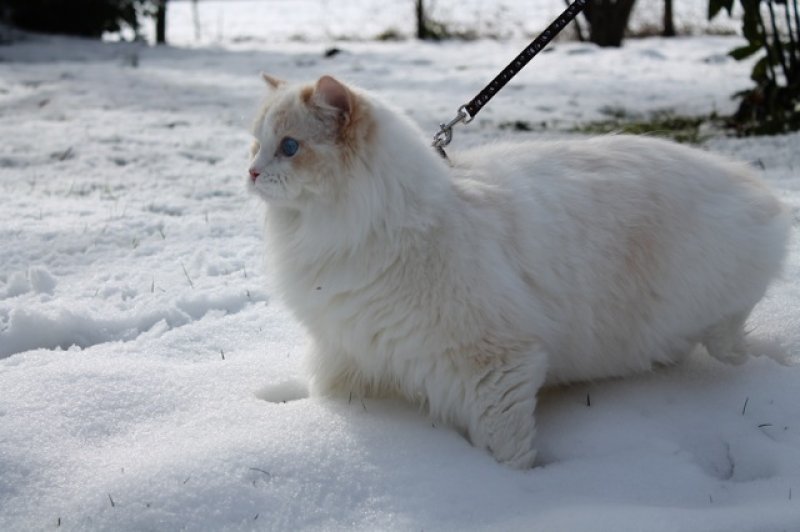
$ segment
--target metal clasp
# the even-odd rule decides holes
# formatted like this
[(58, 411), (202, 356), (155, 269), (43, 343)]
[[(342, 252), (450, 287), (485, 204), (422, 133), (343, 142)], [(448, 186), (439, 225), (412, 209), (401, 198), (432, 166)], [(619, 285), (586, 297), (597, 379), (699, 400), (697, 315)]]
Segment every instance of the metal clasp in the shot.
[(444, 149), (452, 140), (453, 133), (452, 130), (454, 126), (462, 122), (468, 124), (474, 117), (470, 116), (466, 109), (466, 105), (463, 105), (458, 109), (456, 117), (449, 122), (440, 124), (440, 130), (434, 135), (432, 145), (444, 159), (448, 159)]

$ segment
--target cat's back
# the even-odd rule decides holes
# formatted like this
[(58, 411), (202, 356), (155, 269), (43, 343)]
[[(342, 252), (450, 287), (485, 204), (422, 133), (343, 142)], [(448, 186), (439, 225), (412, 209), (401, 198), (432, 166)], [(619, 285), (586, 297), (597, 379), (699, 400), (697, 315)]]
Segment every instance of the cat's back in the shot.
[[(525, 179), (519, 184), (558, 186), (552, 179), (583, 182), (600, 181), (608, 184), (619, 181), (631, 186), (638, 182), (663, 183), (667, 174), (679, 179), (672, 185), (682, 185), (688, 180), (698, 184), (710, 181), (729, 180), (732, 174), (748, 174), (744, 165), (702, 150), (655, 137), (624, 135), (607, 135), (589, 138), (558, 140), (535, 140), (518, 142), (497, 142), (458, 154), (455, 170), (456, 176), (467, 175), (473, 178), (478, 175), (493, 183), (506, 183), (516, 178)], [(710, 169), (717, 170), (700, 180), (696, 178)]]
[(605, 253), (624, 252), (620, 247), (632, 230), (640, 234), (636, 239), (662, 243), (664, 252), (684, 250), (687, 242), (711, 252), (719, 248), (728, 257), (736, 248), (745, 253), (758, 253), (774, 273), (782, 259), (790, 224), (787, 210), (749, 166), (703, 150), (652, 137), (609, 135), (589, 139), (493, 144), (464, 155), (453, 170), (456, 186), (468, 192), (462, 195), (474, 205), (488, 205), (503, 213), (509, 225), (529, 228), (533, 237), (522, 244), (531, 246), (531, 254), (540, 250), (541, 245), (576, 247), (574, 260), (592, 258), (581, 256), (588, 250)]
[[(732, 312), (751, 307), (763, 294), (769, 281), (779, 272), (789, 227), (787, 210), (745, 165), (696, 149), (653, 138), (609, 136), (585, 140), (496, 144), (473, 152), (458, 161), (453, 177), (470, 209), (497, 210), (503, 215), (504, 255), (519, 266), (522, 276), (536, 280), (537, 298), (548, 303), (547, 314), (564, 326), (545, 339), (551, 350), (562, 355), (554, 359), (552, 369), (556, 381), (612, 374), (604, 368), (584, 364), (585, 373), (574, 374), (571, 356), (601, 350), (635, 368), (646, 368), (649, 360), (624, 353), (649, 353), (665, 362), (672, 350), (681, 351), (674, 339), (688, 339), (706, 325), (714, 323), (720, 312)], [(569, 327), (574, 324), (594, 323), (594, 327)]]
[(579, 209), (600, 217), (604, 211), (614, 211), (618, 216), (630, 212), (631, 216), (644, 211), (695, 217), (704, 215), (736, 221), (743, 216), (763, 226), (784, 213), (784, 208), (769, 189), (747, 165), (703, 150), (652, 137), (621, 135), (608, 135), (586, 139), (491, 144), (464, 154), (459, 158), (454, 170), (454, 180), (468, 188), (484, 188), (487, 195), (495, 195), (497, 200), (528, 207), (532, 201), (536, 208), (554, 212)]

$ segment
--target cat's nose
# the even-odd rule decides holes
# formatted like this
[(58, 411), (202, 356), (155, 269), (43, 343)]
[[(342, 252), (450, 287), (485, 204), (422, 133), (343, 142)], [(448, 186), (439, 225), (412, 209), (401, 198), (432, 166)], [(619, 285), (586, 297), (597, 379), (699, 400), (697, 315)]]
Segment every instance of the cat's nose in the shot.
[(249, 170), (249, 174), (252, 182), (255, 182), (260, 173), (255, 167), (251, 167)]

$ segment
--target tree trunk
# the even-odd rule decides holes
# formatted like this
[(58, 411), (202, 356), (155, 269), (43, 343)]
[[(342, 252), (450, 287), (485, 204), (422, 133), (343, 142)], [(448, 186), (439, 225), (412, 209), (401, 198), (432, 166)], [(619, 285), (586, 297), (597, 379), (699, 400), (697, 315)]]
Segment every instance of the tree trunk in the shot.
[(674, 24), (673, 13), (673, 0), (665, 0), (664, 5), (664, 23), (663, 36), (668, 37), (672, 37), (676, 35)]
[(635, 0), (591, 0), (587, 5), (584, 11), (585, 16), (590, 25), (590, 41), (602, 47), (620, 47)]
[(166, 20), (167, 0), (156, 0), (156, 44), (166, 44)]
[(429, 33), (427, 25), (425, 13), (423, 0), (416, 0), (416, 16), (417, 38), (421, 40), (425, 40), (429, 38)]

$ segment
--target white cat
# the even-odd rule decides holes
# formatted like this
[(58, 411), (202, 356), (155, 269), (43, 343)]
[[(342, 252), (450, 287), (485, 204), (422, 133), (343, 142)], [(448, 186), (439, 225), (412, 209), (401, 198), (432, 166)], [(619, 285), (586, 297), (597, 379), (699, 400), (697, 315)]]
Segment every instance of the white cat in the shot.
[(313, 393), (398, 394), (427, 408), (432, 415), (464, 430), (474, 445), (488, 449), (498, 461), (520, 469), (534, 463), (534, 412), (537, 391), (542, 385), (625, 375), (678, 361), (699, 342), (717, 359), (738, 363), (746, 356), (742, 325), (781, 267), (790, 225), (788, 211), (746, 167), (702, 151), (651, 138), (611, 136), (579, 141), (493, 145), (452, 156), (452, 168), (437, 155), (419, 129), (377, 98), (326, 76), (309, 86), (293, 86), (264, 75), (272, 90), (254, 126), (255, 142), (248, 186), (267, 203), (267, 250), (285, 300), (313, 337), (310, 367)]

